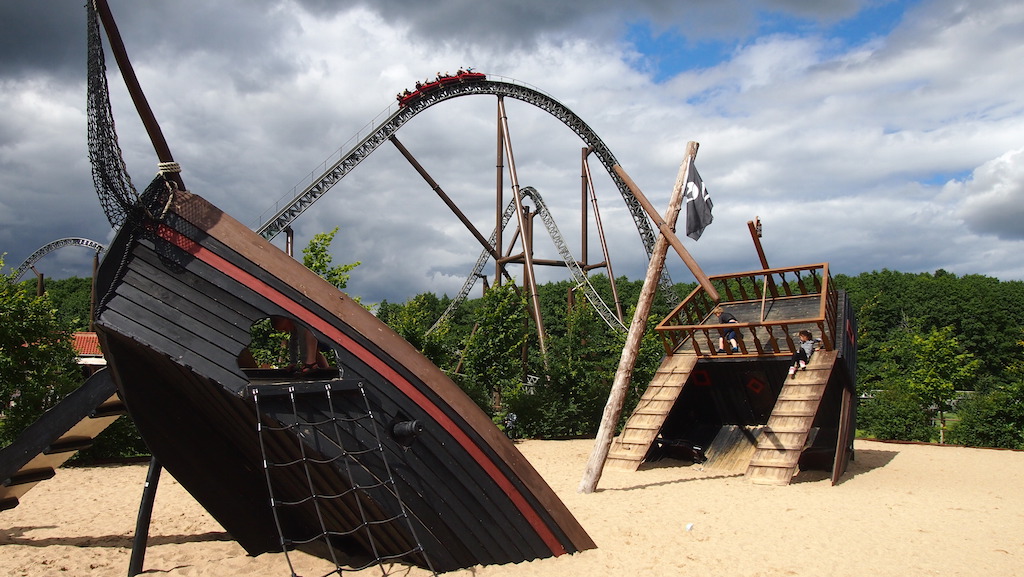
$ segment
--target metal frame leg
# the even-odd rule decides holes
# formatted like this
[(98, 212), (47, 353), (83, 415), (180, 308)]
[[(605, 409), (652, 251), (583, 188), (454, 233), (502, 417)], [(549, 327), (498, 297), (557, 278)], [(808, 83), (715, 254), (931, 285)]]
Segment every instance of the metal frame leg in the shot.
[(162, 467), (154, 456), (151, 460), (138, 515), (129, 568), (128, 577), (134, 577), (142, 572), (147, 544), (151, 517), (156, 492)]

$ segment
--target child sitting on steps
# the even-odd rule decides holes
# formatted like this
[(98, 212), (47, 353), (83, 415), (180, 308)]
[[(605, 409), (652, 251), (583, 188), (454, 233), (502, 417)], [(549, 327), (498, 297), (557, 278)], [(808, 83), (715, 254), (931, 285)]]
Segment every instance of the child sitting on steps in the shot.
[(815, 349), (815, 344), (811, 332), (807, 330), (800, 330), (798, 336), (800, 341), (797, 350), (793, 356), (792, 362), (789, 371), (789, 376), (794, 377), (797, 369), (805, 369), (808, 362)]

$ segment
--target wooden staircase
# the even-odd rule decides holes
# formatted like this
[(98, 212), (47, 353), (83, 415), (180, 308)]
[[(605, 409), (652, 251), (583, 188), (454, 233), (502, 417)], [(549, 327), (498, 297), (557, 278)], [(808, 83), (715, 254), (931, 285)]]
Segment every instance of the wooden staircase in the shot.
[(815, 351), (806, 369), (798, 371), (794, 377), (787, 378), (766, 425), (759, 436), (757, 447), (746, 472), (748, 479), (755, 484), (788, 485), (797, 471), (799, 459), (807, 443), (820, 404), (838, 356), (837, 351)]
[(19, 503), (19, 499), (39, 482), (53, 478), (55, 470), (76, 453), (91, 446), (94, 439), (125, 411), (108, 370), (104, 369), (93, 375), (83, 385), (41, 416), (36, 422), (31, 425), (10, 445), (0, 450), (0, 511), (15, 508)]
[(660, 431), (697, 362), (697, 355), (690, 353), (682, 353), (667, 356), (663, 361), (619, 436), (614, 440), (606, 460), (606, 466), (621, 470), (637, 470)]

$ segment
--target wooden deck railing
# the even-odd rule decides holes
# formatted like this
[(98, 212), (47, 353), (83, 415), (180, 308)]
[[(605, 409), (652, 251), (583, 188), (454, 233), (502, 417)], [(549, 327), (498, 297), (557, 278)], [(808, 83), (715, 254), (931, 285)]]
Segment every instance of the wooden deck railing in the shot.
[[(799, 342), (797, 331), (804, 329), (810, 330), (815, 338), (820, 339), (822, 348), (829, 350), (834, 349), (838, 301), (838, 295), (830, 277), (827, 263), (768, 269), (708, 277), (722, 298), (716, 304), (699, 286), (656, 327), (668, 355), (688, 349), (700, 356), (788, 356), (795, 352)], [(733, 353), (727, 342), (724, 353), (717, 352), (719, 340), (727, 329), (736, 330), (739, 352)], [(735, 315), (739, 322), (734, 324), (719, 324), (712, 312), (717, 305)]]

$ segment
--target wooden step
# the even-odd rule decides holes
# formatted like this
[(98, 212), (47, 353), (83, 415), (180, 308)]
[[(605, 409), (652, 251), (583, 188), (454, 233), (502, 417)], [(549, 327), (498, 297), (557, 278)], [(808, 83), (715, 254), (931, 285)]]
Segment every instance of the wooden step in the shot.
[(756, 458), (750, 461), (750, 467), (756, 467), (773, 468), (786, 469), (791, 468), (795, 463), (789, 460), (783, 461), (784, 460), (775, 461), (759, 459)]
[(814, 411), (809, 411), (805, 409), (797, 409), (789, 410), (785, 409), (779, 410), (777, 409), (772, 412), (772, 416), (783, 417), (813, 417), (815, 413)]
[(96, 419), (114, 416), (120, 416), (126, 414), (127, 412), (125, 405), (119, 401), (114, 401), (105, 403), (95, 409), (89, 416), (91, 418)]
[(787, 433), (771, 432), (764, 429), (758, 439), (758, 447), (794, 448), (805, 446), (808, 436), (807, 432), (795, 432)]
[(790, 401), (816, 401), (820, 400), (822, 396), (821, 392), (817, 393), (803, 393), (799, 394), (789, 393), (778, 396), (777, 402)]
[(73, 438), (59, 439), (44, 450), (42, 454), (49, 455), (70, 452), (76, 452), (90, 448), (93, 444), (93, 439), (88, 437), (71, 437)]
[(630, 416), (618, 438), (614, 441), (608, 457), (608, 463), (616, 462), (615, 468), (637, 469), (658, 435), (697, 362), (697, 357), (692, 354), (676, 354), (665, 357), (644, 393), (636, 408)]
[(13, 486), (27, 484), (31, 484), (50, 479), (55, 476), (55, 470), (51, 468), (43, 468), (39, 469), (32, 469), (20, 471), (3, 481), (3, 486)]

